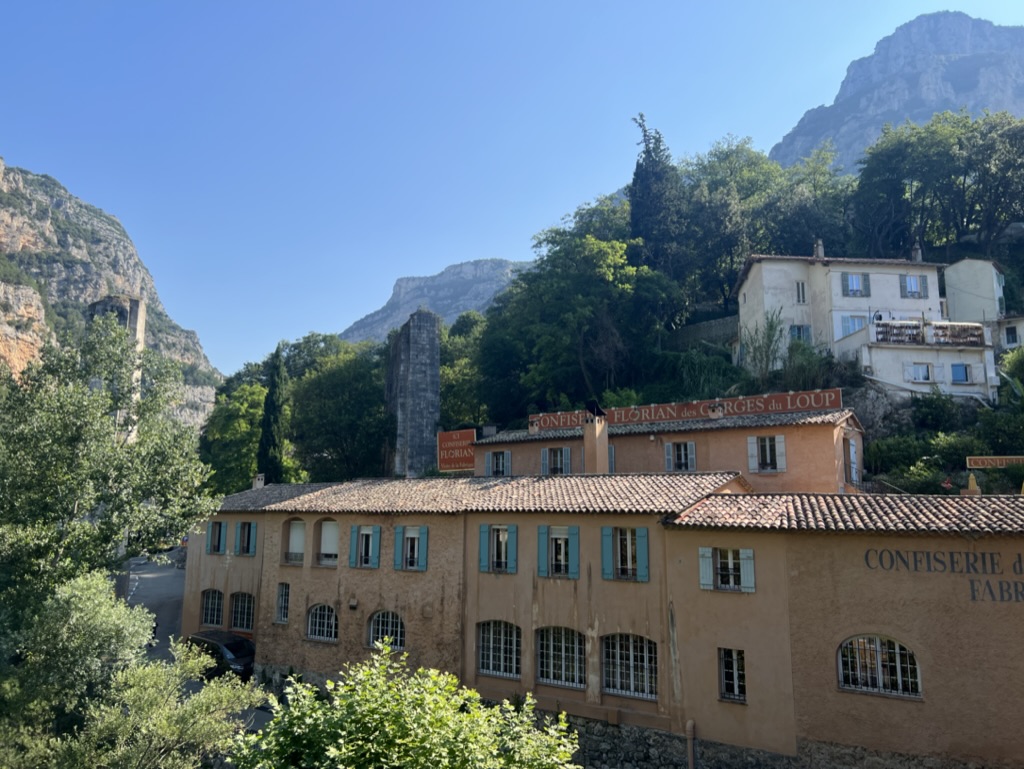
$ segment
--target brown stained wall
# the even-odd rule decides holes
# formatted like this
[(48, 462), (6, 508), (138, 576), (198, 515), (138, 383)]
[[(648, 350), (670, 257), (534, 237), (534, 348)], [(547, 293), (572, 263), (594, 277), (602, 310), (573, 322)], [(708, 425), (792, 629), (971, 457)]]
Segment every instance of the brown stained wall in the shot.
[[(877, 750), (936, 755), (967, 760), (982, 758), (987, 762), (1018, 760), (1024, 755), (1024, 732), (1020, 727), (1020, 697), (1024, 687), (1024, 666), (1020, 662), (1021, 640), (1024, 636), (1024, 585), (1011, 567), (1024, 548), (1023, 539), (1004, 538), (837, 536), (806, 534), (789, 536), (790, 602), (793, 680), (797, 729), (800, 738), (863, 746)], [(836, 651), (845, 639), (862, 634), (889, 636), (914, 651), (920, 668), (923, 697), (916, 699), (839, 690)], [(868, 569), (864, 552), (880, 548), (936, 552), (998, 553), (1003, 574), (994, 576)], [(991, 580), (993, 594), (984, 593), (984, 580)], [(1009, 600), (1000, 602), (1000, 579)], [(970, 579), (979, 580), (972, 600)]]
[[(461, 645), (462, 589), (461, 562), (453, 554), (463, 552), (463, 522), (460, 516), (426, 515), (334, 515), (339, 524), (339, 556), (337, 568), (313, 565), (315, 522), (325, 516), (308, 514), (293, 516), (273, 513), (267, 527), (267, 553), (282, 553), (281, 541), (287, 519), (296, 518), (306, 521), (306, 557), (302, 566), (289, 565), (268, 557), (263, 576), (263, 596), (258, 624), (257, 661), (261, 665), (313, 671), (330, 676), (346, 662), (364, 659), (370, 654), (369, 626), (372, 615), (379, 610), (399, 613), (404, 623), (409, 664), (458, 671)], [(426, 571), (396, 570), (394, 566), (395, 526), (428, 526), (428, 558)], [(350, 530), (353, 525), (381, 526), (379, 565), (378, 569), (349, 567)], [(339, 617), (339, 637), (337, 643), (309, 640), (306, 636), (306, 612), (319, 602), (333, 606)], [(281, 581), (290, 584), (290, 614), (288, 624), (275, 623), (276, 588)]]
[[(572, 714), (663, 729), (669, 728), (671, 670), (668, 655), (665, 606), (664, 531), (655, 515), (551, 515), (495, 513), (466, 515), (467, 546), (465, 552), (466, 586), (462, 681), (488, 698), (504, 699), (532, 691), (542, 708), (564, 710)], [(644, 635), (658, 644), (658, 701), (602, 693), (601, 636), (620, 632)], [(586, 635), (588, 685), (585, 691), (537, 683), (535, 630), (549, 626), (566, 626)], [(602, 579), (601, 526), (642, 527), (648, 528), (650, 581), (645, 583)], [(502, 619), (522, 628), (522, 677), (518, 681), (477, 673), (477, 622)], [(578, 579), (538, 577), (538, 525), (580, 527), (580, 575)], [(481, 573), (479, 566), (479, 525), (512, 524), (518, 525), (518, 566), (516, 574)]]
[[(224, 593), (223, 608), (223, 622), (219, 629), (229, 630), (231, 622), (231, 593), (246, 592), (255, 595), (258, 614), (261, 605), (260, 584), (260, 574), (263, 567), (263, 545), (266, 532), (262, 525), (262, 513), (239, 514), (219, 513), (213, 520), (225, 523), (228, 529), (225, 554), (205, 553), (208, 522), (190, 534), (189, 538), (182, 612), (181, 636), (185, 637), (202, 629), (213, 627), (201, 625), (202, 590), (217, 589)], [(237, 555), (233, 553), (235, 524), (242, 521), (257, 522), (256, 537), (256, 552), (254, 556)]]
[[(672, 714), (672, 731), (684, 733), (687, 720), (692, 719), (699, 739), (793, 755), (797, 749), (793, 703), (793, 683), (789, 649), (788, 578), (785, 535), (711, 530), (702, 532), (669, 530), (665, 536), (668, 589), (667, 610), (671, 619), (673, 647), (678, 658), (676, 684), (681, 690), (684, 706)], [(754, 549), (755, 592), (751, 593), (700, 589), (699, 547)], [(720, 698), (718, 648), (744, 650), (747, 702), (739, 703)]]

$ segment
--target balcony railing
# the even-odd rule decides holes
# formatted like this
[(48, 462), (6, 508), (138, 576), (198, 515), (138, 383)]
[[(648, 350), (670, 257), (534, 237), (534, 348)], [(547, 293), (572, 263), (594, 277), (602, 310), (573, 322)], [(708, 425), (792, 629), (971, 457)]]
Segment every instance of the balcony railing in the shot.
[(986, 339), (984, 325), (975, 323), (960, 323), (905, 320), (907, 321), (876, 321), (871, 324), (871, 342), (882, 344), (929, 345), (939, 345), (969, 347), (986, 347)]
[(292, 565), (302, 565), (304, 558), (304, 552), (285, 552), (285, 563)]
[(317, 553), (317, 565), (324, 566), (336, 567), (338, 562), (338, 553)]

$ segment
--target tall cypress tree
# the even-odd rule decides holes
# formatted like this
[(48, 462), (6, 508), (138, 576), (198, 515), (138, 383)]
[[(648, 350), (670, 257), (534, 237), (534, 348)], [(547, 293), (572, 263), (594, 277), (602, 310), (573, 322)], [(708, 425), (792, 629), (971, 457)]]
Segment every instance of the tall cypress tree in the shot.
[(285, 479), (284, 455), (285, 443), (283, 416), (285, 401), (285, 391), (287, 376), (284, 363), (283, 344), (280, 344), (267, 362), (267, 393), (264, 401), (260, 440), (257, 453), (257, 472), (263, 474), (265, 483), (282, 483)]
[(633, 120), (641, 130), (641, 151), (638, 157), (629, 191), (631, 222), (631, 237), (643, 241), (630, 249), (629, 259), (635, 266), (648, 266), (678, 281), (687, 276), (683, 263), (681, 244), (684, 219), (682, 200), (682, 177), (679, 169), (672, 161), (671, 154), (659, 131), (647, 127), (643, 113)]

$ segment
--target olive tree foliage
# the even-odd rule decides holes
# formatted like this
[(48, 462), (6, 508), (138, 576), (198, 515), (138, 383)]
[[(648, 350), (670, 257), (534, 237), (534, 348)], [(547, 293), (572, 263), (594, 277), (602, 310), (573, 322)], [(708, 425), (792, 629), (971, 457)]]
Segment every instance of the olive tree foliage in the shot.
[(9, 638), (17, 664), (0, 664), (5, 682), (0, 689), (0, 723), (45, 725), (75, 717), (87, 700), (102, 691), (116, 673), (141, 660), (153, 626), (153, 616), (142, 607), (131, 608), (115, 598), (112, 582), (101, 572), (91, 572), (60, 585), (41, 605), (31, 608), (22, 629)]
[(92, 767), (99, 769), (198, 769), (208, 757), (226, 754), (245, 725), (240, 712), (261, 704), (266, 696), (251, 683), (243, 683), (232, 675), (214, 679), (200, 687), (195, 683), (213, 663), (210, 658), (189, 647), (175, 644), (172, 648), (174, 662), (156, 661), (132, 665), (116, 673), (104, 694), (86, 709), (81, 728), (69, 735), (50, 741), (45, 750), (48, 761), (37, 765), (62, 769)]
[(0, 629), (18, 629), (27, 607), (40, 603), (58, 585), (88, 572), (113, 566), (125, 557), (182, 535), (213, 512), (217, 504), (202, 489), (208, 472), (197, 455), (197, 435), (171, 417), (175, 368), (151, 351), (140, 352), (111, 316), (92, 323), (80, 350), (47, 348), (39, 365), (28, 368), (16, 382), (9, 374), (0, 383)]
[(240, 385), (231, 392), (217, 392), (215, 404), (200, 438), (200, 457), (213, 468), (209, 481), (212, 491), (221, 494), (232, 494), (248, 488), (257, 470), (256, 456), (261, 434), (261, 422), (268, 389), (257, 382), (248, 382)]
[(405, 655), (397, 658), (383, 645), (365, 662), (347, 665), (336, 682), (327, 682), (325, 696), (312, 686), (293, 681), (288, 688), (288, 706), (274, 703), (274, 718), (259, 734), (242, 737), (232, 759), (239, 769), (273, 769), (284, 766), (300, 766), (310, 769), (439, 769), (573, 769), (572, 757), (578, 744), (563, 714), (553, 719), (538, 716), (531, 695), (519, 707), (506, 702), (494, 707), (484, 704), (476, 691), (461, 686), (454, 675), (430, 669), (409, 670)]

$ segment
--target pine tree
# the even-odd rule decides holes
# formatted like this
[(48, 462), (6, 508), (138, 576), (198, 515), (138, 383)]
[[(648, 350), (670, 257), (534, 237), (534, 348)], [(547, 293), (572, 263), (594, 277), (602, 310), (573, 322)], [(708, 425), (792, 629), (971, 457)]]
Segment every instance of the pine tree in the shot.
[(260, 440), (257, 452), (257, 473), (263, 473), (265, 484), (285, 482), (285, 464), (284, 460), (285, 444), (284, 423), (285, 392), (287, 377), (284, 363), (283, 344), (280, 344), (267, 361), (267, 393), (264, 401)]
[(643, 113), (633, 120), (641, 130), (641, 151), (638, 157), (629, 191), (631, 222), (631, 237), (643, 241), (630, 249), (630, 262), (636, 266), (646, 266), (663, 273), (677, 281), (686, 276), (682, 263), (680, 243), (683, 229), (682, 180), (679, 168), (673, 163), (670, 152), (659, 131), (647, 127)]

